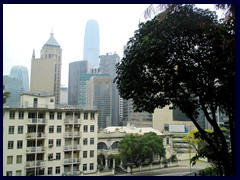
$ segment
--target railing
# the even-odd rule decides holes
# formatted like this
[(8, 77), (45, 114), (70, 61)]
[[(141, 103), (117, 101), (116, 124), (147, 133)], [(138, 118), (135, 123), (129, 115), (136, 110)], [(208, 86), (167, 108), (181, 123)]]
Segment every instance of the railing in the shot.
[(45, 152), (46, 148), (47, 147), (39, 146), (37, 147), (27, 147), (26, 149), (26, 153), (36, 153), (34, 152), (40, 153)]
[(82, 120), (80, 119), (73, 119), (69, 118), (71, 119), (66, 119), (64, 120), (64, 124), (68, 124), (67, 125), (69, 124), (73, 125), (71, 124), (82, 124)]
[(70, 171), (72, 172), (65, 172), (61, 175), (66, 176), (75, 176), (80, 175), (81, 172), (79, 171), (72, 171), (74, 172)]
[(44, 118), (30, 118), (32, 119), (28, 119), (27, 124), (46, 124), (46, 119)]
[(65, 132), (64, 135), (65, 138), (77, 137), (81, 137), (81, 132)]
[(46, 134), (41, 132), (39, 133), (40, 132), (36, 133), (26, 133), (26, 138), (31, 138), (29, 139), (34, 138), (46, 138)]
[(28, 168), (40, 167), (44, 167), (45, 165), (45, 161), (40, 161), (42, 160), (38, 161), (27, 161), (25, 167)]
[(64, 159), (63, 163), (64, 165), (71, 164), (80, 164), (80, 158), (70, 158), (68, 159)]
[(80, 145), (72, 145), (74, 146), (70, 145), (66, 145), (65, 147), (64, 145), (64, 151), (68, 151), (77, 150), (81, 150), (81, 149)]

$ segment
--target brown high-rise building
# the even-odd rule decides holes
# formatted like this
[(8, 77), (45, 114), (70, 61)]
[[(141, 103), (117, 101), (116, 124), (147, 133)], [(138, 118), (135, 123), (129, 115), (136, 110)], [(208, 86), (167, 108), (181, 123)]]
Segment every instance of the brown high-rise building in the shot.
[(42, 48), (40, 56), (40, 58), (35, 58), (35, 51), (33, 50), (32, 60), (31, 65), (31, 73), (30, 88), (30, 92), (35, 93), (44, 93), (47, 95), (54, 95), (56, 100), (55, 104), (60, 104), (60, 97), (61, 75), (62, 55), (62, 51), (61, 47), (58, 43), (53, 36), (53, 33), (51, 33), (49, 38)]

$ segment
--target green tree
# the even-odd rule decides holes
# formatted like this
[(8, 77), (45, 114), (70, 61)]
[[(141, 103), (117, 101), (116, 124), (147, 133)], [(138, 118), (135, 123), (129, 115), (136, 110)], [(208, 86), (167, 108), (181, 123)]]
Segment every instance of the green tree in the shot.
[[(168, 105), (172, 105), (172, 108), (179, 108), (194, 124), (221, 164), (225, 175), (234, 175), (233, 151), (228, 145), (224, 135), (217, 123), (216, 116), (217, 109), (229, 116), (229, 126), (231, 130), (231, 140), (234, 136), (235, 129), (234, 120), (234, 78), (235, 74), (234, 67), (234, 55), (235, 39), (234, 22), (218, 21), (216, 13), (209, 10), (205, 10), (196, 8), (192, 5), (174, 5), (156, 16), (152, 20), (140, 24), (134, 35), (128, 42), (124, 57), (121, 62), (117, 64), (117, 76), (115, 80), (121, 96), (125, 99), (133, 99), (134, 110), (153, 112), (155, 108), (162, 108)], [(208, 135), (200, 126), (197, 121), (200, 109), (203, 112), (207, 121), (212, 125), (214, 133), (214, 140), (222, 142), (219, 148)], [(232, 148), (234, 143), (231, 143)]]
[(165, 149), (163, 145), (163, 138), (155, 133), (151, 132), (149, 133), (145, 133), (144, 135), (134, 134), (128, 134), (122, 139), (120, 143), (119, 148), (120, 155), (124, 162), (127, 163), (133, 163), (137, 166), (138, 165), (146, 160), (149, 160), (149, 162), (153, 162), (153, 156), (155, 155), (159, 155), (159, 157), (164, 157), (165, 155)]

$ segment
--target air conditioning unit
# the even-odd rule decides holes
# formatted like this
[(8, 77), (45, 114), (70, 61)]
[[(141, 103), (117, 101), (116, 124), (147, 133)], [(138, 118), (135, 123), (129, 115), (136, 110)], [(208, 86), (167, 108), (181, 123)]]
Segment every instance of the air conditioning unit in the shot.
[(53, 147), (53, 144), (49, 144), (48, 148), (49, 146), (50, 148)]

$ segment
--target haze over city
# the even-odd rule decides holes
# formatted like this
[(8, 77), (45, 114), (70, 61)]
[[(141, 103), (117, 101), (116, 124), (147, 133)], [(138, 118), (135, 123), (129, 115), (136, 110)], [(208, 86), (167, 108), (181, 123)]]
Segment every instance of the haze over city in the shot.
[[(27, 67), (30, 75), (31, 71), (31, 60), (33, 49), (35, 49), (36, 58), (40, 57), (40, 51), (42, 47), (47, 41), (50, 36), (50, 33), (53, 32), (55, 38), (61, 46), (63, 51), (62, 58), (62, 71), (61, 84), (67, 86), (68, 86), (68, 73), (69, 63), (80, 60), (83, 60), (83, 48), (84, 32), (86, 24), (89, 19), (93, 19), (97, 20), (99, 26), (100, 42), (100, 56), (110, 52), (116, 52), (122, 59), (123, 53), (123, 46), (126, 45), (130, 37), (134, 36), (134, 31), (138, 29), (138, 25), (140, 21), (144, 21), (144, 12), (149, 5), (150, 4), (100, 4), (96, 5), (84, 4), (45, 4), (47, 5), (41, 4), (20, 4), (16, 5), (10, 4), (3, 4), (3, 75), (9, 75), (12, 66), (17, 65), (22, 65)], [(197, 5), (200, 7), (206, 7), (214, 10), (213, 5)]]

